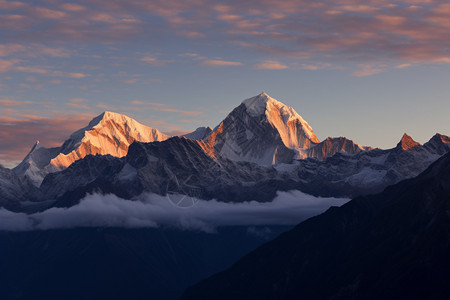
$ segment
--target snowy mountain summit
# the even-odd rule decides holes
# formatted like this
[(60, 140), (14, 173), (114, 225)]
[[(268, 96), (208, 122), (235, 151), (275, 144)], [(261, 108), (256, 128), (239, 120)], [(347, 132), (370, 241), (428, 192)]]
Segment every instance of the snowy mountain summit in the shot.
[(14, 170), (18, 175), (24, 175), (30, 178), (35, 185), (39, 186), (46, 174), (65, 169), (74, 162), (88, 155), (111, 155), (117, 157), (122, 157), (127, 154), (129, 145), (135, 141), (146, 142), (161, 141), (165, 140), (169, 137), (153, 128), (143, 125), (131, 118), (121, 114), (107, 111), (94, 118), (87, 126), (71, 134), (61, 147), (51, 148), (40, 147), (39, 141), (35, 144), (30, 152), (26, 157)]
[(280, 163), (290, 163), (294, 159), (312, 157), (323, 159), (338, 152), (353, 154), (366, 149), (347, 139), (328, 139), (325, 146), (319, 140), (310, 126), (294, 109), (271, 97), (264, 92), (254, 97), (244, 100), (241, 105), (234, 109), (214, 130), (206, 140), (212, 146), (222, 155), (233, 160), (254, 162), (263, 165), (268, 165)]
[(243, 103), (247, 108), (247, 112), (251, 115), (258, 116), (265, 115), (269, 124), (277, 129), (284, 144), (289, 148), (299, 150), (303, 150), (310, 147), (313, 144), (320, 142), (310, 126), (294, 109), (271, 97), (265, 93), (262, 93), (257, 96), (244, 100)]

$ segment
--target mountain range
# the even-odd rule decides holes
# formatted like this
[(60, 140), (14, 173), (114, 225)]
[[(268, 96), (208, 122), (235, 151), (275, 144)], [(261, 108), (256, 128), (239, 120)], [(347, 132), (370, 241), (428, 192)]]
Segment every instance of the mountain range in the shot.
[[(245, 100), (227, 115), (215, 128), (201, 127), (185, 135), (171, 137), (121, 114), (106, 111), (94, 118), (88, 125), (73, 133), (59, 147), (45, 148), (38, 141), (19, 165), (12, 170), (0, 166), (0, 224), (19, 225), (0, 232), (0, 288), (5, 299), (57, 298), (74, 299), (177, 299), (185, 289), (183, 299), (352, 299), (445, 298), (450, 295), (449, 225), (450, 193), (450, 137), (438, 133), (422, 146), (405, 133), (393, 149), (381, 149), (362, 146), (344, 137), (329, 137), (320, 141), (308, 123), (292, 108), (263, 93)], [(326, 197), (338, 205), (337, 197), (354, 199), (341, 207), (331, 207), (325, 213), (307, 220), (292, 228), (292, 223), (269, 225), (270, 218), (280, 212), (280, 194), (289, 194), (294, 202), (305, 193), (314, 204), (323, 200), (314, 196)], [(208, 227), (199, 219), (189, 219), (189, 205), (195, 205), (195, 201), (215, 207), (213, 219), (219, 219), (228, 212), (231, 223)], [(255, 217), (253, 208), (268, 207), (270, 211), (261, 217), (266, 223), (255, 227), (238, 224), (237, 220)], [(158, 214), (169, 220), (160, 224), (151, 218)], [(120, 216), (139, 215), (130, 224)], [(197, 205), (197, 214), (206, 213), (205, 206)], [(286, 219), (286, 209), (292, 210), (290, 201), (281, 218)], [(170, 219), (168, 213), (174, 212), (177, 218)], [(163, 211), (166, 204), (175, 210)], [(158, 205), (149, 201), (157, 196)], [(146, 209), (153, 214), (139, 214)]]
[(450, 150), (450, 137), (437, 134), (422, 146), (405, 134), (395, 148), (384, 150), (361, 146), (344, 137), (327, 138), (321, 142), (306, 121), (292, 108), (263, 93), (245, 100), (238, 106), (215, 128), (201, 127), (189, 134), (179, 137), (170, 137), (153, 128), (147, 127), (128, 117), (117, 113), (105, 112), (95, 118), (85, 127), (73, 133), (60, 147), (46, 148), (37, 143), (21, 163), (11, 171), (2, 167), (0, 174), (0, 192), (3, 196), (0, 205), (18, 211), (34, 212), (54, 206), (72, 206), (90, 192), (111, 193), (126, 199), (133, 199), (143, 193), (155, 193), (163, 196), (169, 193), (193, 194), (200, 199), (216, 199), (227, 202), (258, 201), (271, 201), (278, 191), (299, 190), (316, 196), (339, 197), (353, 197), (377, 192), (404, 179), (414, 177), (426, 169), (431, 163)]

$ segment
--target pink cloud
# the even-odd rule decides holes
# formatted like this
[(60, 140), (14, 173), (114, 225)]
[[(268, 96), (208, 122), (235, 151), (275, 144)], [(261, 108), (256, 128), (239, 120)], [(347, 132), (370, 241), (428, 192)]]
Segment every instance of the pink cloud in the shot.
[(141, 62), (142, 61), (149, 64), (157, 66), (163, 66), (168, 62), (159, 60), (157, 58), (149, 56), (147, 56), (142, 58), (141, 57)]
[(61, 11), (54, 10), (42, 7), (38, 7), (34, 8), (35, 11), (37, 16), (39, 17), (51, 19), (61, 19), (65, 17), (66, 15), (66, 13)]
[(229, 21), (236, 21), (242, 18), (242, 16), (234, 14), (222, 14), (218, 16), (219, 21), (220, 20)]
[(25, 4), (24, 2), (16, 1), (7, 1), (1, 0), (0, 3), (0, 9), (11, 10), (22, 8), (26, 5)]
[[(273, 55), (274, 59), (302, 59), (308, 66), (323, 62), (351, 63), (355, 65), (369, 62), (398, 60), (402, 62), (434, 62), (448, 56), (450, 25), (449, 19), (450, 5), (437, 1), (406, 1), (371, 0), (363, 3), (356, 1), (283, 1), (267, 0), (231, 1), (224, 3), (219, 1), (191, 0), (182, 1), (166, 0), (145, 1), (141, 0), (119, 1), (98, 0), (90, 2), (89, 7), (73, 3), (58, 4), (51, 7), (38, 7), (32, 2), (0, 1), (0, 8), (9, 9), (11, 14), (0, 14), (0, 26), (14, 31), (14, 41), (31, 41), (47, 45), (51, 42), (78, 41), (124, 46), (124, 42), (145, 40), (157, 45), (162, 39), (180, 37), (196, 39), (212, 44), (218, 42), (244, 48), (248, 51)], [(200, 65), (213, 66), (240, 66), (240, 61), (206, 60)], [(67, 57), (71, 53), (48, 48), (45, 55)], [(166, 64), (149, 55), (146, 62), (153, 65)], [(29, 33), (37, 26), (42, 26), (45, 30)]]
[(381, 8), (365, 5), (346, 5), (342, 6), (338, 6), (337, 8), (340, 10), (348, 11), (352, 12), (356, 12), (369, 14), (373, 13), (379, 10)]
[(23, 51), (25, 51), (26, 48), (22, 45), (16, 44), (2, 44), (4, 45), (0, 45), (0, 56), (7, 56), (11, 54)]
[(60, 76), (72, 78), (84, 78), (89, 76), (88, 74), (80, 73), (62, 72), (56, 71), (52, 73), (54, 74), (52, 75), (56, 76)]
[(83, 103), (87, 102), (87, 99), (83, 98), (73, 98), (69, 99), (69, 102), (74, 103)]
[(259, 69), (276, 70), (280, 70), (289, 68), (288, 66), (277, 61), (273, 60), (267, 60), (262, 63), (258, 64), (257, 63), (254, 67), (255, 69)]
[(15, 67), (15, 70), (23, 72), (33, 73), (42, 74), (47, 74), (48, 72), (48, 70), (42, 68), (34, 67), (29, 67), (17, 66), (19, 67)]
[(7, 72), (13, 68), (11, 67), (19, 61), (17, 60), (1, 60), (0, 58), (0, 73), (1, 73)]
[(357, 77), (363, 77), (372, 75), (380, 73), (384, 71), (384, 68), (373, 64), (359, 64), (360, 70), (357, 70), (353, 72), (353, 75)]
[(61, 8), (68, 11), (78, 12), (86, 10), (86, 7), (78, 4), (72, 3), (65, 3), (61, 5)]
[(406, 20), (406, 18), (404, 17), (399, 16), (383, 15), (379, 15), (375, 17), (381, 22), (386, 25), (393, 26), (395, 26), (403, 24)]
[(66, 103), (66, 105), (72, 108), (79, 109), (87, 110), (91, 110), (91, 107), (85, 104), (72, 102), (68, 102), (70, 103)]
[(119, 21), (113, 17), (109, 14), (105, 13), (96, 13), (98, 14), (91, 15), (90, 19), (96, 21), (98, 21), (108, 23), (116, 23)]
[(234, 61), (216, 60), (206, 60), (201, 63), (201, 65), (205, 66), (224, 67), (235, 66), (239, 66), (244, 65), (240, 62)]
[(400, 69), (407, 68), (411, 66), (411, 64), (402, 64), (395, 66), (396, 69)]
[[(69, 57), (71, 52), (64, 48), (61, 48), (49, 47), (41, 45), (38, 45), (33, 47), (28, 51), (35, 51), (39, 53), (39, 54), (48, 55), (54, 57)], [(31, 55), (33, 54), (28, 54)]]
[(181, 35), (189, 38), (196, 39), (205, 37), (205, 34), (202, 33), (198, 31), (191, 31), (181, 30), (183, 31), (179, 31), (179, 35)]
[(9, 99), (0, 99), (0, 105), (6, 107), (18, 107), (23, 106), (23, 102)]

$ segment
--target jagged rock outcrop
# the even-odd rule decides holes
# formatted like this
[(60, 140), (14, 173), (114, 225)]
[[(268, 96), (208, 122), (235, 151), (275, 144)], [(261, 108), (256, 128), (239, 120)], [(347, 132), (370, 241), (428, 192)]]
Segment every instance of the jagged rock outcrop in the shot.
[(372, 150), (372, 148), (368, 147), (363, 147), (344, 137), (340, 137), (336, 138), (328, 137), (328, 138), (314, 146), (310, 148), (306, 151), (308, 157), (318, 158), (316, 159), (322, 160), (328, 157), (332, 156), (337, 153), (343, 153), (347, 154), (352, 155), (365, 151)]

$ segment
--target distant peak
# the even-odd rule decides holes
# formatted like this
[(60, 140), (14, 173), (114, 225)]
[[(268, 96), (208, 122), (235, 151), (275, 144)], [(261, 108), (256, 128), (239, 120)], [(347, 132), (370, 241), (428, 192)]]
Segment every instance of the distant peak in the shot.
[(36, 140), (36, 141), (31, 150), (30, 151), (31, 154), (39, 145), (39, 140)]
[(445, 143), (445, 144), (450, 143), (450, 137), (443, 135), (439, 133), (436, 133), (430, 140), (429, 142), (436, 141), (434, 142), (438, 142)]
[(420, 143), (419, 143), (414, 140), (408, 135), (405, 132), (400, 141), (397, 145), (397, 148), (400, 148), (404, 150), (407, 150), (420, 145)]

